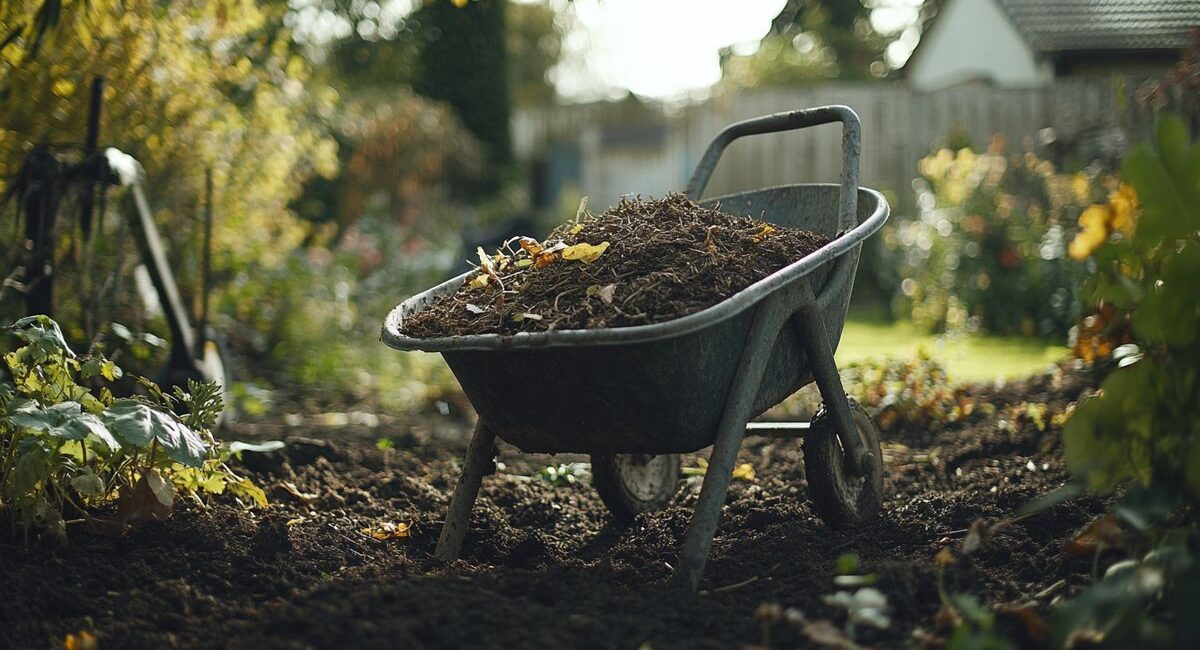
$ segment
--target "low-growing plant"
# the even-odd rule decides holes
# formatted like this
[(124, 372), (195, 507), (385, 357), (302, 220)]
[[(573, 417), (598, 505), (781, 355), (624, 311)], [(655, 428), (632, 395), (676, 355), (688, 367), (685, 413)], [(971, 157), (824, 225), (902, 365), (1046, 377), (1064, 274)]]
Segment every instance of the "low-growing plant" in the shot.
[[(41, 315), (21, 319), (8, 329), (25, 344), (3, 356), (12, 381), (0, 382), (0, 509), (27, 533), (35, 529), (62, 538), (70, 522), (87, 522), (97, 529), (119, 531), (138, 521), (164, 518), (170, 514), (177, 495), (219, 494), (228, 492), (245, 505), (266, 506), (265, 494), (253, 482), (234, 473), (225, 462), (238, 448), (222, 448), (209, 431), (223, 407), (220, 387), (215, 383), (189, 382), (187, 390), (176, 388), (170, 395), (145, 378), (136, 378), (145, 390), (146, 396), (117, 399), (108, 387), (122, 376), (122, 369), (99, 353), (79, 357), (69, 348), (56, 321)], [(102, 517), (94, 514), (99, 507), (115, 503), (115, 513)]]
[(920, 347), (914, 357), (907, 359), (890, 358), (879, 361), (860, 362), (847, 365), (843, 370), (843, 376), (848, 395), (867, 408), (880, 428), (886, 431), (910, 428), (917, 430), (937, 430), (949, 423), (957, 422), (975, 413), (977, 409), (989, 409), (991, 405), (978, 405), (959, 385), (952, 381), (943, 365), (935, 359), (927, 348)]

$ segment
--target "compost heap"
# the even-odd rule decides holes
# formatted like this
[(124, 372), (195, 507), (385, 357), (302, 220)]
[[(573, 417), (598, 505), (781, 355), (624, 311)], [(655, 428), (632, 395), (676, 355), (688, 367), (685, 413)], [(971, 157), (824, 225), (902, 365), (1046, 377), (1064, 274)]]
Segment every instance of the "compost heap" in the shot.
[(580, 212), (575, 221), (556, 228), (544, 242), (525, 237), (510, 240), (493, 256), (478, 248), (480, 266), (457, 291), (402, 321), (401, 333), (419, 338), (490, 333), (513, 334), (524, 331), (610, 328), (658, 323), (691, 314), (718, 303), (768, 275), (800, 259), (827, 243), (829, 238), (808, 231), (777, 226), (699, 206), (681, 194), (671, 194), (660, 200), (622, 199), (618, 205), (597, 216)]

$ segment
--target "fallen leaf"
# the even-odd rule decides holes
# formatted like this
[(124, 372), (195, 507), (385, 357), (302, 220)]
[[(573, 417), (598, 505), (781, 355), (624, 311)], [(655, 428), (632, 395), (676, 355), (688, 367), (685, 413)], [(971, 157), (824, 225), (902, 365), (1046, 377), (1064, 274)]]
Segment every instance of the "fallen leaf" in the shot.
[(769, 235), (777, 230), (772, 224), (763, 223), (759, 231), (750, 238), (756, 243), (760, 243)]
[(411, 535), (410, 531), (411, 523), (401, 523), (383, 522), (375, 526), (362, 529), (361, 533), (379, 541), (385, 541), (393, 539), (408, 539)]
[(601, 288), (597, 295), (598, 295), (603, 303), (608, 304), (612, 304), (615, 292), (615, 284), (610, 284)]
[(1121, 530), (1116, 516), (1109, 514), (1101, 517), (1093, 521), (1078, 535), (1064, 544), (1064, 552), (1069, 555), (1084, 556), (1094, 554), (1099, 547), (1115, 547), (1121, 545)]
[(477, 256), (480, 262), (480, 266), (483, 271), (489, 275), (491, 275), (495, 273), (494, 263), (491, 257), (487, 255), (482, 246), (477, 246)]
[(543, 253), (543, 248), (540, 243), (533, 239), (528, 237), (522, 237), (519, 241), (520, 247), (530, 255), (530, 258), (535, 259)]
[(590, 285), (585, 292), (588, 297), (598, 296), (604, 304), (612, 304), (615, 291), (615, 284), (603, 285)]
[(534, 264), (533, 260), (529, 258), (524, 258), (519, 260), (514, 264), (518, 268), (525, 268), (530, 266)]
[(757, 476), (753, 467), (750, 463), (744, 463), (739, 465), (733, 470), (732, 477), (734, 479), (742, 480), (750, 482), (754, 481)]
[(478, 306), (471, 303), (466, 303), (466, 309), (470, 312), (474, 314), (483, 314), (486, 310)]
[(582, 242), (568, 247), (562, 250), (562, 258), (568, 260), (578, 260), (586, 263), (590, 263), (594, 262), (600, 258), (610, 245), (608, 241), (604, 241), (597, 245), (593, 245), (586, 242)]
[(81, 631), (77, 634), (67, 634), (64, 640), (64, 645), (67, 650), (97, 650), (99, 647), (97, 639), (94, 635), (86, 631)]
[(543, 320), (543, 316), (535, 313), (526, 312), (520, 315), (525, 319), (539, 321)]
[(491, 276), (485, 273), (481, 273), (481, 274), (472, 279), (469, 283), (469, 287), (473, 289), (480, 289), (488, 286)]
[(569, 231), (569, 234), (577, 234), (583, 230), (584, 226), (580, 223), (576, 223)]

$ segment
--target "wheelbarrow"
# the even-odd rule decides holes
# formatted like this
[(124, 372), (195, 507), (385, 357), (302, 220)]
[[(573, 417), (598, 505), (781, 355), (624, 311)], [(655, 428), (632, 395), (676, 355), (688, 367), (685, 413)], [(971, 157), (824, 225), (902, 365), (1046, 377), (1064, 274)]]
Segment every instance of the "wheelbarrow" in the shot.
[[(740, 445), (747, 434), (802, 437), (807, 481), (815, 512), (831, 527), (855, 526), (876, 517), (881, 507), (883, 469), (878, 430), (863, 408), (847, 399), (832, 355), (842, 332), (863, 240), (881, 227), (890, 212), (885, 198), (874, 190), (857, 187), (861, 129), (857, 115), (846, 106), (828, 106), (770, 115), (733, 124), (719, 133), (707, 148), (688, 185), (687, 195), (699, 200), (726, 145), (743, 136), (781, 132), (835, 122), (842, 122), (842, 166), (840, 184), (793, 184), (705, 199), (701, 204), (783, 226), (804, 228), (832, 238), (825, 246), (705, 310), (662, 323), (618, 328), (475, 335), (417, 339), (399, 333), (404, 319), (461, 287), (467, 273), (403, 301), (386, 317), (380, 338), (391, 348), (441, 352), (479, 416), (434, 554), (446, 563), (457, 559), (483, 475), (493, 473), (497, 436), (525, 452), (590, 454), (596, 489), (614, 515), (624, 520), (665, 506), (677, 490), (681, 455), (712, 446), (706, 474), (675, 572), (675, 583), (695, 592), (714, 537)], [(824, 404), (810, 423), (751, 423), (752, 419), (815, 380)]]

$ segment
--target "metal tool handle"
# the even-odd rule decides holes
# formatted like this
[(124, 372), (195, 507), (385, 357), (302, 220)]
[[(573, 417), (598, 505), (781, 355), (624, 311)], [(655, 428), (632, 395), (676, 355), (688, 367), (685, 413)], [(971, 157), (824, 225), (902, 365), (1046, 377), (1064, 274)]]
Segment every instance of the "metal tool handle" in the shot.
[(779, 132), (798, 129), (835, 122), (843, 124), (841, 186), (839, 205), (839, 229), (849, 230), (857, 226), (857, 204), (859, 168), (861, 145), (861, 126), (859, 118), (853, 110), (844, 105), (832, 105), (778, 113), (735, 123), (722, 130), (711, 142), (697, 166), (687, 186), (686, 194), (695, 201), (701, 197), (724, 150), (731, 142), (744, 136)]

